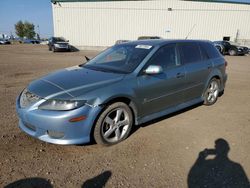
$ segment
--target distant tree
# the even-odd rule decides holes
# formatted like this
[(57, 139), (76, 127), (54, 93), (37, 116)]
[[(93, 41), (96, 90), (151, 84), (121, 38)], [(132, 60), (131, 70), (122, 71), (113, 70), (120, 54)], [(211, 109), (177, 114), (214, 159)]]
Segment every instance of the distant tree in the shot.
[(24, 24), (21, 20), (19, 21), (15, 24), (15, 28), (17, 36), (20, 36), (18, 37), (23, 38), (25, 35), (24, 28)]
[(34, 24), (30, 23), (26, 21), (24, 24), (24, 28), (25, 36), (30, 39), (33, 39), (35, 37), (36, 33), (35, 32), (35, 28)]
[(35, 32), (35, 28), (34, 24), (31, 23), (26, 21), (23, 23), (22, 21), (18, 21), (15, 25), (16, 34), (21, 38), (28, 37), (26, 38), (32, 39), (34, 38), (36, 34)]

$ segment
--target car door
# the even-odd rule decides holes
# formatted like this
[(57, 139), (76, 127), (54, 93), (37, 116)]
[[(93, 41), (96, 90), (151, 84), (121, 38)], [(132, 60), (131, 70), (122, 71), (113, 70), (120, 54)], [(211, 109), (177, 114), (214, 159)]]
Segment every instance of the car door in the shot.
[(201, 97), (203, 92), (205, 83), (206, 83), (207, 79), (208, 76), (211, 71), (213, 65), (211, 61), (209, 60), (208, 56), (204, 50), (202, 50), (202, 46), (201, 46), (197, 43), (191, 42), (193, 43), (187, 43), (179, 44), (178, 46), (179, 52), (180, 50), (181, 63), (184, 64), (186, 72), (186, 79), (184, 97), (185, 101), (189, 101), (196, 98)]
[[(170, 44), (159, 48), (152, 57), (144, 67), (141, 73), (137, 78), (137, 95), (142, 104), (141, 107), (139, 116), (143, 116), (157, 112), (158, 112), (178, 104), (183, 101), (183, 95), (182, 91), (185, 86), (185, 68), (181, 65), (179, 57), (176, 46), (176, 44)], [(160, 74), (148, 75), (142, 72), (150, 65), (160, 65), (164, 71)]]

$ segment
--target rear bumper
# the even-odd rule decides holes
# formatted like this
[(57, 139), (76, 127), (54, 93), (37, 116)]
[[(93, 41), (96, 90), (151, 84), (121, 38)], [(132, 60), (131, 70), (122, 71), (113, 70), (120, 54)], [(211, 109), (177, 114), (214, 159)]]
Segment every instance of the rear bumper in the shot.
[[(96, 118), (100, 111), (100, 107), (91, 107), (86, 105), (80, 108), (70, 111), (50, 111), (28, 108), (23, 109), (16, 105), (16, 109), (19, 117), (19, 126), (22, 131), (31, 136), (38, 139), (49, 143), (65, 145), (76, 144), (81, 144), (90, 142), (91, 130)], [(70, 119), (76, 117), (80, 116), (86, 116), (86, 119), (78, 122), (69, 122)]]
[(222, 83), (221, 92), (224, 91), (226, 84), (226, 83), (228, 79), (228, 74), (227, 76), (226, 72), (223, 78), (223, 83), (222, 81), (221, 85)]

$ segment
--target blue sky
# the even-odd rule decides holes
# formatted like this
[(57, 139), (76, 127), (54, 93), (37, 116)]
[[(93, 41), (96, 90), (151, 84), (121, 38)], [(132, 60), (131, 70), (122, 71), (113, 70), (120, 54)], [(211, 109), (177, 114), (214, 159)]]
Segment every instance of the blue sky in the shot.
[(49, 0), (0, 0), (0, 33), (2, 33), (10, 35), (11, 31), (15, 37), (15, 31), (14, 24), (20, 20), (32, 22), (36, 27), (35, 28), (37, 32), (37, 25), (39, 25), (40, 32), (40, 36), (43, 37), (48, 37), (52, 35), (53, 35), (53, 21), (52, 14), (51, 1)]
[[(51, 1), (49, 0), (0, 0), (0, 33), (2, 33), (10, 35), (11, 31), (15, 36), (15, 33), (14, 24), (20, 20), (32, 22), (36, 27), (36, 31), (38, 32), (37, 26), (39, 25), (40, 32), (40, 36), (43, 37), (49, 37), (53, 35), (53, 21), (52, 14)], [(250, 0), (225, 0), (223, 1), (245, 2), (250, 3)]]

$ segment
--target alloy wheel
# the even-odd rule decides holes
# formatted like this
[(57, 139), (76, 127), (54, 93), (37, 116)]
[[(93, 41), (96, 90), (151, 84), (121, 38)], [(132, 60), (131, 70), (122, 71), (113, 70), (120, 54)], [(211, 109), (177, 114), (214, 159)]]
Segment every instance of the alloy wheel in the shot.
[(219, 92), (219, 86), (217, 81), (213, 80), (214, 81), (210, 82), (210, 84), (207, 90), (207, 101), (210, 103), (214, 103), (217, 99)]
[(123, 108), (116, 108), (107, 114), (103, 121), (102, 126), (101, 134), (102, 134), (103, 139), (110, 143), (117, 142), (123, 139), (127, 132), (130, 124), (130, 119), (127, 111)]

